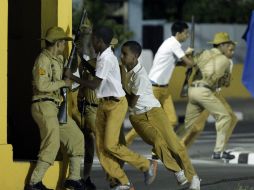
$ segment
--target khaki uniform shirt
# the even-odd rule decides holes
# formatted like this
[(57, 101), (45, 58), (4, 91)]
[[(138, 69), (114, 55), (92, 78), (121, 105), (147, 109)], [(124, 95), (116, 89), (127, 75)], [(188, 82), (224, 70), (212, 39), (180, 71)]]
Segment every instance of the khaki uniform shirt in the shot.
[(62, 78), (63, 70), (63, 57), (61, 56), (55, 57), (47, 50), (45, 48), (37, 58), (34, 65), (32, 73), (33, 77), (32, 85), (33, 87), (33, 95), (32, 100), (35, 100), (43, 98), (49, 98), (53, 99), (58, 102), (61, 102), (62, 98), (60, 94), (60, 88), (65, 86), (65, 82)]
[(195, 59), (195, 61), (199, 70), (195, 76), (194, 77), (194, 82), (192, 83), (201, 83), (209, 85), (212, 88), (216, 89), (218, 87), (218, 83), (219, 79), (225, 75), (225, 72), (228, 72), (230, 68), (230, 60), (224, 55), (216, 48), (213, 48), (209, 50), (206, 50), (199, 56)]

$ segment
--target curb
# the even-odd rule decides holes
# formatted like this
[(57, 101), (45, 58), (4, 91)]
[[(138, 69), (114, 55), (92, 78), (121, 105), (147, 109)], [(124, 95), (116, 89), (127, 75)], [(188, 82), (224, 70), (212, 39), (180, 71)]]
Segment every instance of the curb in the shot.
[(231, 152), (230, 153), (236, 157), (233, 159), (228, 161), (228, 163), (233, 164), (243, 164), (254, 165), (254, 153), (252, 152), (242, 152), (236, 151), (234, 152), (235, 151)]

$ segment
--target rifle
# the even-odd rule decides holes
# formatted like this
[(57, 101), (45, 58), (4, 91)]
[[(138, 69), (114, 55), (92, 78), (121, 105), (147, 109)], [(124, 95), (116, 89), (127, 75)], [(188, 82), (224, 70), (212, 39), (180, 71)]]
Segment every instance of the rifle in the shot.
[[(76, 44), (81, 34), (81, 32), (80, 28), (83, 23), (85, 18), (87, 14), (87, 12), (85, 8), (84, 7), (80, 20), (73, 42), (71, 52), (69, 57), (68, 62), (66, 67), (70, 69), (73, 62), (74, 56), (76, 56), (77, 49)], [(65, 87), (63, 88), (61, 88), (61, 94), (63, 98), (63, 100), (59, 108), (58, 116), (58, 120), (60, 124), (66, 124), (67, 122), (67, 113), (68, 115), (67, 108), (67, 90), (69, 90)]]
[[(188, 82), (189, 84), (189, 79), (192, 73), (192, 68), (188, 68), (185, 73), (185, 79), (183, 84), (182, 87), (180, 95), (182, 97), (187, 97), (188, 93), (188, 89), (189, 85)], [(192, 19), (191, 27), (191, 31), (190, 44), (190, 48), (193, 48), (194, 50), (194, 46), (195, 32), (195, 23), (194, 16), (192, 16), (191, 21)], [(192, 56), (193, 54), (195, 52), (192, 52)]]

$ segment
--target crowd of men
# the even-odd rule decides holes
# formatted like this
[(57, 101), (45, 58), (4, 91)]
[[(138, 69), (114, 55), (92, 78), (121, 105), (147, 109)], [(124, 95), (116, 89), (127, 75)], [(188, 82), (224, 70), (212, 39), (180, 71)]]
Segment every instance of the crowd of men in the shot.
[[(144, 183), (149, 185), (155, 180), (158, 170), (158, 164), (156, 159), (148, 159), (128, 147), (136, 136), (140, 136), (144, 142), (152, 146), (154, 156), (161, 160), (167, 170), (173, 172), (179, 185), (189, 184), (189, 190), (200, 190), (200, 179), (192, 164), (187, 151), (204, 128), (207, 117), (210, 113), (215, 119), (215, 124), (217, 133), (216, 144), (212, 154), (212, 159), (234, 159), (233, 155), (225, 151), (227, 143), (237, 122), (237, 118), (221, 93), (221, 88), (229, 86), (232, 69), (232, 58), (236, 42), (232, 41), (226, 32), (216, 33), (211, 43), (214, 47), (193, 55), (193, 49), (189, 48), (184, 52), (180, 44), (189, 38), (189, 28), (185, 22), (179, 21), (173, 23), (171, 29), (172, 35), (163, 42), (155, 55), (151, 69), (148, 74), (138, 59), (143, 49), (137, 41), (126, 41), (121, 47), (120, 64), (114, 53), (114, 48), (117, 43), (117, 39), (111, 28), (106, 27), (92, 28), (91, 22), (87, 18), (82, 28), (82, 34), (77, 45), (78, 49), (76, 56), (77, 63), (75, 69), (64, 69), (64, 59), (63, 54), (68, 41), (72, 41), (61, 27), (53, 27), (49, 28), (44, 39), (46, 46), (36, 59), (33, 70), (33, 94), (31, 110), (32, 115), (40, 130), (41, 144), (36, 166), (32, 173), (29, 183), (25, 185), (25, 190), (49, 190), (41, 181), (49, 167), (53, 164), (61, 145), (69, 158), (69, 170), (68, 175), (63, 185), (65, 189), (82, 190), (95, 190), (96, 186), (90, 178), (95, 149), (101, 165), (106, 175), (110, 190), (135, 190), (134, 185), (129, 179), (123, 168), (123, 164), (127, 163), (144, 173)], [(175, 127), (178, 123), (175, 109), (168, 87), (175, 66), (185, 66), (194, 70), (193, 76), (188, 89), (188, 101), (185, 118), (185, 123), (175, 132)], [(62, 100), (60, 89), (64, 87), (71, 88), (73, 82), (79, 83), (79, 87), (75, 93), (73, 107), (79, 112), (74, 112), (68, 116), (66, 124), (59, 124), (58, 117), (59, 106)], [(128, 110), (129, 116), (133, 128), (125, 137), (122, 126)], [(84, 162), (84, 172), (80, 175), (82, 158)], [(78, 76), (72, 73), (77, 70)]]

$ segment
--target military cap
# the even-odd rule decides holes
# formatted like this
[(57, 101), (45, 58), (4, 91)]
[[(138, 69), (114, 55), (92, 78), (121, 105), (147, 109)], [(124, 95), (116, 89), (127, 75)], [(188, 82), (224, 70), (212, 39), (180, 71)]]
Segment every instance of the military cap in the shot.
[(230, 42), (236, 44), (238, 43), (231, 40), (229, 34), (226, 32), (219, 32), (215, 34), (214, 37), (213, 41), (211, 41), (207, 42), (211, 44), (218, 45), (224, 43)]
[(64, 30), (60, 27), (55, 26), (53, 27), (52, 27), (47, 30), (45, 38), (42, 38), (42, 40), (45, 40), (52, 43), (56, 42), (58, 40), (62, 40), (71, 41), (74, 39), (70, 37), (64, 32)]

